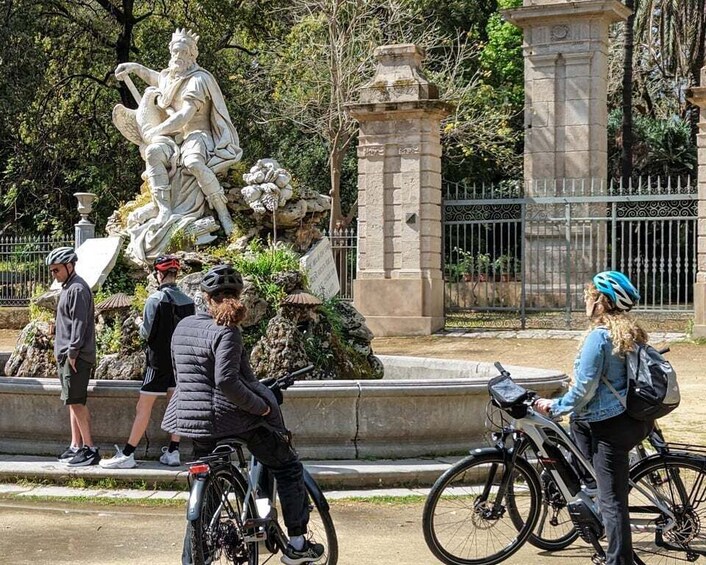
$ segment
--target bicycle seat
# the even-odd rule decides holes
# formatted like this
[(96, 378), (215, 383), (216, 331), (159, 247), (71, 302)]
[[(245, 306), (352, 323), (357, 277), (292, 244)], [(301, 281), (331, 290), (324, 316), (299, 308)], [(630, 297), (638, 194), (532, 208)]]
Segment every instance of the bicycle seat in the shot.
[(234, 448), (242, 447), (246, 447), (246, 443), (243, 439), (235, 437), (228, 437), (226, 438), (222, 438), (217, 441), (217, 445), (215, 449), (221, 446), (228, 446)]

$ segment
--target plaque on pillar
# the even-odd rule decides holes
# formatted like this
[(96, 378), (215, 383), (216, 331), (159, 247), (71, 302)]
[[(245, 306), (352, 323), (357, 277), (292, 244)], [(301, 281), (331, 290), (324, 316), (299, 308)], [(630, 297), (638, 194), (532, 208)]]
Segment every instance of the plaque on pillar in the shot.
[(340, 291), (340, 284), (332, 249), (329, 239), (325, 237), (318, 242), (305, 254), (301, 257), (300, 262), (307, 275), (309, 282), (309, 289), (317, 295), (327, 299), (337, 295)]

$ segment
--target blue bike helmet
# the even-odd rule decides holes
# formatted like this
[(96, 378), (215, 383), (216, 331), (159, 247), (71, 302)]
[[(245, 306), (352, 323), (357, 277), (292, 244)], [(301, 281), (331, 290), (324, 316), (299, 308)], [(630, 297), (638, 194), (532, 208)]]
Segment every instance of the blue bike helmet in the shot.
[(605, 271), (595, 275), (592, 280), (598, 291), (608, 297), (611, 302), (618, 310), (628, 312), (639, 301), (640, 297), (639, 292), (625, 275), (618, 271)]

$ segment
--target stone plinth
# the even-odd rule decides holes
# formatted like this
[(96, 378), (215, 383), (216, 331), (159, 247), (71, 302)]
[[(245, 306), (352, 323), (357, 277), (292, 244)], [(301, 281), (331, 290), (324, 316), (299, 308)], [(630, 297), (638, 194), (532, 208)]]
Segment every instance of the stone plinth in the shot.
[[(698, 206), (697, 237), (697, 269), (696, 282), (694, 286), (694, 323), (692, 336), (701, 338), (706, 337), (706, 111), (706, 86), (691, 88), (687, 94), (689, 101), (700, 108), (699, 134), (697, 136), (698, 158)], [(706, 85), (706, 66), (701, 71), (701, 83)]]
[(440, 122), (449, 111), (448, 105), (438, 100), (437, 89), (425, 79), (420, 66), (424, 54), (414, 45), (394, 45), (377, 48), (375, 54), (378, 62), (375, 77), (360, 90), (360, 102), (348, 106), (352, 116), (360, 122), (358, 157), (358, 270), (354, 286), (355, 306), (366, 318), (366, 322), (375, 335), (426, 335), (442, 328), (444, 323), (442, 260), (442, 211)]

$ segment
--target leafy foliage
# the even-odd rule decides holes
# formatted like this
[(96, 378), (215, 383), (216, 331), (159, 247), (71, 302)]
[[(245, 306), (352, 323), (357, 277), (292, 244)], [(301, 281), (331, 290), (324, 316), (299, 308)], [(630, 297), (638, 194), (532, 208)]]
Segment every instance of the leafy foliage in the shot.
[(265, 299), (275, 309), (284, 297), (284, 293), (280, 285), (274, 282), (274, 278), (278, 273), (301, 270), (299, 259), (296, 253), (287, 247), (273, 244), (264, 245), (258, 240), (253, 240), (244, 254), (232, 252), (225, 248), (210, 250), (213, 254), (225, 262), (229, 263), (244, 276), (251, 280), (259, 295)]
[[(691, 139), (691, 128), (689, 123), (675, 116), (671, 119), (657, 119), (646, 116), (635, 115), (633, 127), (635, 139), (633, 165), (634, 176), (675, 176), (695, 176), (697, 167), (696, 148)], [(621, 172), (620, 163), (619, 135), (622, 115), (619, 109), (610, 113), (608, 124), (609, 138), (609, 174), (619, 178)]]

